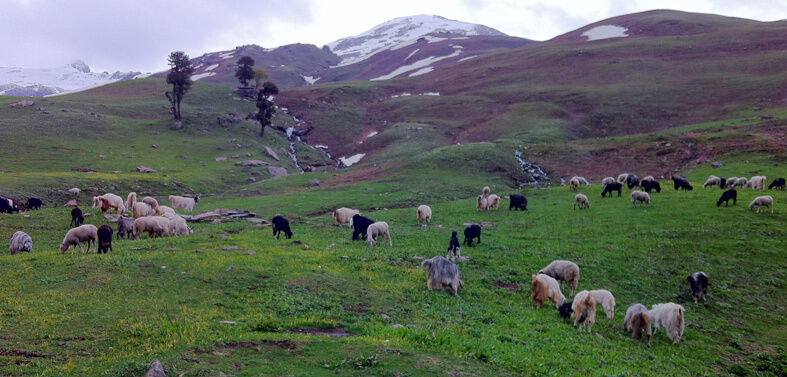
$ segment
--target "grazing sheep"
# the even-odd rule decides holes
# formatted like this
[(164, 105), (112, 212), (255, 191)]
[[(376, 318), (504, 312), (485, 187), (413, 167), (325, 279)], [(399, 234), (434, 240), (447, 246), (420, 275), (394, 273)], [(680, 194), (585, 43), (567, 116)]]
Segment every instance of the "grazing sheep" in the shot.
[(449, 287), (454, 296), (458, 296), (457, 292), (459, 287), (462, 286), (462, 282), (458, 267), (452, 262), (441, 256), (436, 256), (430, 259), (426, 259), (422, 261), (421, 266), (424, 267), (428, 266), (428, 275), (427, 286), (430, 291), (436, 289), (441, 290), (445, 287)]
[(717, 202), (717, 207), (719, 207), (723, 201), (725, 204), (725, 206), (728, 206), (728, 202), (731, 198), (734, 202), (734, 205), (738, 204), (737, 203), (737, 191), (733, 188), (730, 189), (726, 191), (725, 191)]
[(79, 188), (70, 188), (72, 189), (68, 189), (67, 191), (75, 196), (79, 195), (81, 191)]
[(482, 196), (487, 197), (491, 194), (491, 191), (489, 187), (484, 187), (482, 190)]
[(449, 245), (447, 254), (446, 259), (453, 261), (460, 258), (460, 244), (458, 240), (457, 234), (458, 233), (454, 231), (449, 242)]
[(737, 183), (738, 177), (731, 177), (727, 179), (726, 184), (724, 187), (727, 188), (735, 188)]
[(754, 191), (764, 191), (767, 178), (766, 176), (756, 176), (751, 178), (750, 186), (751, 186)]
[(772, 189), (777, 188), (783, 190), (785, 189), (785, 179), (783, 178), (776, 178), (768, 187), (768, 189)]
[(72, 255), (75, 251), (78, 245), (83, 253), (85, 252), (82, 246), (81, 242), (87, 242), (88, 247), (86, 252), (90, 252), (91, 243), (94, 247), (94, 252), (96, 252), (95, 247), (98, 240), (97, 227), (91, 224), (86, 224), (70, 229), (67, 233), (63, 241), (60, 245), (60, 249), (61, 253), (65, 253), (73, 245)]
[(590, 184), (584, 177), (578, 176), (576, 176), (571, 179), (577, 179), (577, 180), (580, 185), (589, 186), (590, 186)]
[(575, 196), (574, 205), (574, 209), (576, 209), (578, 205), (580, 209), (590, 208), (590, 205), (589, 200), (586, 195), (582, 194), (578, 194), (576, 195)]
[(74, 207), (71, 211), (71, 216), (72, 218), (69, 226), (77, 227), (83, 224), (85, 220), (83, 216), (83, 213), (81, 209), (77, 207)]
[[(573, 297), (577, 288), (580, 276), (580, 270), (577, 264), (564, 260), (555, 260), (537, 273), (543, 274), (551, 277), (559, 281), (566, 282), (570, 289), (570, 293), (569, 297)], [(562, 293), (562, 283), (560, 288)]]
[(645, 192), (649, 193), (653, 190), (656, 190), (657, 193), (660, 193), (661, 190), (660, 183), (656, 181), (643, 181), (642, 180), (641, 185), (644, 189)]
[(619, 198), (622, 194), (622, 184), (617, 182), (613, 182), (608, 184), (604, 187), (604, 188), (602, 192), (602, 197), (605, 197), (608, 192), (611, 198), (612, 196), (612, 192), (617, 190)]
[(571, 317), (571, 313), (573, 313), (573, 309), (572, 308), (573, 302), (566, 302), (558, 308), (559, 313), (562, 318), (567, 318)]
[(560, 290), (559, 283), (553, 278), (544, 274), (532, 274), (531, 291), (531, 301), (535, 302), (539, 309), (545, 302), (548, 299), (558, 308), (566, 303), (566, 299)]
[(640, 183), (647, 181), (654, 182), (655, 180), (655, 178), (653, 176), (649, 175), (643, 178), (642, 178)]
[(110, 225), (104, 225), (100, 226), (97, 231), (98, 243), (98, 254), (105, 253), (112, 250), (112, 245), (111, 243), (112, 239), (112, 235), (114, 231)]
[(33, 247), (32, 238), (26, 233), (22, 231), (16, 231), (12, 236), (10, 240), (10, 244), (9, 249), (11, 255), (22, 252), (33, 252)]
[(654, 335), (661, 328), (665, 328), (667, 332), (667, 336), (672, 340), (674, 345), (679, 343), (684, 331), (685, 325), (684, 315), (685, 309), (680, 305), (672, 303), (654, 304), (649, 312), (654, 328)]
[[(372, 224), (367, 228), (367, 242), (371, 248), (376, 244), (378, 236), (388, 236), (389, 244), (392, 248), (392, 240), (391, 238), (388, 223), (380, 221)], [(384, 245), (385, 237), (382, 237)]]
[(693, 190), (693, 186), (691, 186), (688, 180), (683, 176), (673, 176), (672, 179), (674, 183), (674, 188), (676, 191), (680, 189), (692, 191), (690, 190)]
[(607, 318), (611, 321), (614, 317), (614, 311), (616, 303), (614, 295), (610, 292), (606, 290), (593, 290), (589, 292), (595, 297), (595, 301), (597, 305), (601, 305), (604, 309)]
[(360, 215), (360, 212), (357, 210), (343, 207), (334, 211), (332, 214), (335, 220), (335, 225), (340, 227), (346, 224), (350, 225), (348, 226), (353, 228), (353, 217), (356, 215)]
[(417, 209), (417, 222), (419, 225), (421, 221), (423, 221), (427, 223), (430, 223), (432, 215), (432, 211), (430, 207), (426, 205), (420, 205)]
[(641, 191), (636, 191), (636, 190), (631, 192), (632, 205), (636, 208), (636, 204), (638, 201), (643, 203), (649, 206), (650, 201), (650, 197), (648, 193)]
[(134, 202), (130, 208), (132, 212), (132, 217), (135, 219), (148, 216), (153, 216), (157, 214), (156, 210), (148, 204), (143, 202)]
[(707, 288), (709, 284), (707, 273), (699, 271), (701, 272), (696, 272), (691, 275), (687, 277), (687, 279), (690, 285), (690, 288), (695, 304), (698, 302), (698, 298), (701, 297), (705, 300), (705, 296), (707, 292)]
[(161, 216), (167, 213), (170, 213), (174, 215), (177, 214), (174, 209), (168, 206), (163, 205), (159, 205), (156, 209), (155, 215), (160, 216)]
[(121, 215), (118, 219), (117, 223), (118, 225), (116, 238), (120, 239), (122, 237), (131, 238), (134, 234), (134, 224), (135, 222), (133, 218), (126, 217)]
[(704, 188), (711, 187), (711, 188), (716, 185), (720, 186), (721, 189), (721, 179), (718, 177), (714, 175), (710, 175), (702, 187)]
[(188, 212), (192, 212), (194, 205), (200, 201), (199, 195), (194, 197), (195, 198), (191, 198), (174, 195), (170, 195), (169, 199), (172, 203), (172, 209), (182, 208)]
[(43, 204), (42, 200), (38, 198), (29, 198), (25, 204), (25, 205), (28, 210), (39, 209)]
[(527, 199), (524, 195), (520, 194), (512, 194), (510, 197), (510, 201), (509, 210), (513, 209), (527, 211), (527, 205), (528, 203)]
[(727, 178), (721, 177), (720, 176), (719, 188), (721, 189), (726, 188), (727, 182)]
[(652, 335), (651, 319), (646, 307), (639, 303), (631, 305), (627, 310), (624, 320), (624, 330), (630, 333), (632, 338), (637, 338), (640, 343), (643, 336), (647, 339), (647, 347), (650, 348), (650, 342)]
[(167, 229), (167, 234), (171, 236), (178, 236), (183, 234), (188, 235), (193, 234), (193, 229), (188, 227), (186, 220), (179, 215), (175, 213), (165, 212), (162, 216), (168, 219), (169, 223)]
[(576, 295), (572, 304), (572, 308), (573, 312), (572, 316), (574, 320), (574, 326), (579, 325), (580, 330), (587, 326), (588, 333), (592, 333), (592, 327), (595, 323), (596, 303), (595, 295), (585, 289)]
[(773, 214), (773, 202), (774, 200), (772, 196), (758, 196), (750, 203), (749, 208), (750, 210), (757, 206), (757, 213), (759, 213), (762, 207), (766, 207), (765, 212), (769, 206)]
[(619, 183), (624, 184), (626, 183), (628, 179), (629, 173), (621, 173), (623, 174), (619, 174), (616, 181)]
[(133, 207), (134, 203), (136, 203), (137, 202), (136, 197), (137, 194), (134, 192), (130, 192), (128, 196), (127, 195), (127, 199), (124, 204), (126, 208), (127, 209), (131, 210)]
[[(748, 179), (744, 177), (739, 177), (741, 178), (738, 178), (736, 183), (736, 187), (739, 187), (743, 189), (752, 187), (751, 186), (751, 184)], [(757, 176), (755, 176), (751, 178), (756, 180)]]
[[(367, 230), (369, 226), (375, 222), (375, 221), (366, 217), (357, 214), (352, 217), (353, 228), (354, 228), (352, 240), (367, 239)], [(361, 238), (358, 237), (361, 236)]]
[(105, 194), (100, 196), (94, 196), (93, 201), (92, 208), (101, 208), (102, 213), (106, 213), (110, 209), (114, 209), (118, 215), (122, 214), (124, 212), (125, 206), (122, 198), (114, 194), (110, 193)]
[(569, 183), (569, 187), (570, 191), (577, 191), (579, 183), (578, 179), (575, 177), (574, 177), (570, 179)]
[(142, 202), (147, 204), (155, 210), (159, 205), (159, 204), (155, 198), (148, 196), (147, 196), (142, 199)]
[(487, 209), (490, 210), (495, 209), (493, 210), (498, 210), (500, 201), (500, 197), (499, 196), (495, 194), (491, 194), (487, 199)]
[(606, 177), (601, 181), (602, 187), (602, 189), (606, 188), (608, 184), (614, 183), (616, 182), (614, 178), (612, 177)]
[(477, 210), (486, 210), (488, 206), (488, 202), (487, 197), (483, 196), (484, 195), (479, 195), (477, 198)]
[(20, 210), (15, 204), (13, 200), (1, 197), (0, 198), (0, 213), (6, 213), (10, 214), (15, 212), (19, 212)]
[(279, 234), (282, 232), (285, 234), (286, 239), (291, 239), (293, 233), (290, 228), (289, 221), (285, 218), (280, 215), (275, 215), (271, 221), (272, 222), (272, 226), (274, 239), (278, 239)]
[(133, 238), (137, 241), (143, 232), (148, 232), (148, 238), (163, 237), (168, 234), (170, 220), (161, 216), (150, 216), (148, 217), (142, 217), (134, 220), (134, 225)]
[(629, 189), (631, 189), (634, 187), (638, 186), (640, 182), (639, 178), (634, 174), (632, 173), (623, 173), (618, 176), (617, 181), (617, 182), (622, 184), (626, 184)]
[(468, 246), (472, 246), (472, 240), (477, 237), (479, 245), (481, 242), (481, 226), (477, 224), (473, 224), (466, 227), (464, 231), (464, 239), (463, 244), (467, 244)]

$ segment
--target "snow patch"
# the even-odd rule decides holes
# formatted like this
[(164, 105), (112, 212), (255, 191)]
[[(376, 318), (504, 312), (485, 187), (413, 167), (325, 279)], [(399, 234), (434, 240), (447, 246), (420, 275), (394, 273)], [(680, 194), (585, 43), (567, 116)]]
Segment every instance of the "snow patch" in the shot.
[(205, 72), (205, 73), (194, 75), (191, 76), (192, 81), (197, 81), (203, 78), (210, 77), (210, 76), (214, 76), (217, 74), (214, 72)]
[(378, 134), (377, 130), (372, 132), (367, 135), (367, 138), (370, 138)]
[(447, 38), (445, 38), (435, 37), (427, 35), (423, 37), (429, 42), (427, 43), (434, 43), (444, 41), (449, 39)]
[(470, 38), (468, 37), (457, 37), (453, 38), (450, 39), (454, 40), (466, 40)]
[(329, 147), (325, 145), (315, 145), (316, 148), (324, 149), (328, 149)]
[(421, 95), (430, 96), (440, 96), (440, 93), (438, 92), (426, 92), (428, 93), (424, 93)]
[(460, 59), (458, 62), (460, 62), (475, 58), (476, 57), (478, 56), (476, 55), (472, 56), (471, 56)]
[(396, 95), (392, 95), (391, 98), (395, 98), (402, 97), (411, 96), (411, 93), (401, 93), (403, 94)]
[(360, 153), (355, 155), (348, 158), (342, 157), (338, 159), (342, 162), (343, 165), (348, 167), (354, 164), (359, 162), (365, 155), (364, 153)]
[(205, 69), (206, 73), (208, 71), (211, 71), (219, 66), (219, 64), (214, 64), (210, 66)]
[(408, 77), (412, 77), (421, 75), (432, 72), (434, 69), (435, 68), (430, 66), (425, 68), (424, 68), (412, 73), (408, 75)]
[(317, 78), (315, 78), (311, 76), (302, 76), (305, 81), (310, 85), (314, 85), (316, 81), (320, 79), (319, 77)]
[(581, 34), (581, 36), (587, 37), (587, 41), (599, 40), (604, 39), (623, 37), (627, 37), (626, 31), (628, 30), (627, 28), (618, 26), (610, 25), (601, 25), (593, 28)]
[(398, 68), (392, 72), (387, 75), (385, 75), (369, 80), (373, 81), (388, 80), (394, 78), (399, 75), (412, 71), (422, 69), (431, 65), (439, 61), (449, 58), (455, 57), (461, 54), (461, 50), (456, 50), (455, 52), (449, 55), (441, 57), (437, 57), (431, 56), (425, 59), (420, 60), (412, 64), (403, 66)]
[(407, 56), (408, 57), (403, 60), (407, 61), (409, 59), (421, 49), (417, 49), (413, 51)]
[(409, 40), (411, 41), (406, 41), (398, 44), (390, 48), (391, 51), (395, 51), (402, 48), (415, 44), (418, 41), (416, 40)]
[(230, 59), (234, 58), (234, 51), (229, 52), (220, 54), (219, 53), (219, 57), (220, 57), (223, 59)]

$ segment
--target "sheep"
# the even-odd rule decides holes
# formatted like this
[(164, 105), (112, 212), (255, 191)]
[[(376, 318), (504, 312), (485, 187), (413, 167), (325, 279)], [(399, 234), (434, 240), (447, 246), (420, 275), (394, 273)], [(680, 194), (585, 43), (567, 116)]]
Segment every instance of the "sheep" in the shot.
[[(580, 276), (580, 270), (577, 264), (564, 260), (555, 260), (537, 273), (543, 274), (551, 277), (559, 281), (566, 282), (570, 289), (570, 297), (574, 296), (575, 291), (577, 288)], [(562, 283), (560, 288), (562, 293)]]
[(685, 310), (682, 306), (674, 303), (654, 304), (648, 313), (652, 321), (654, 328), (654, 335), (661, 328), (665, 328), (668, 337), (672, 340), (675, 346), (679, 343), (685, 328), (684, 314)]
[(124, 204), (127, 209), (132, 210), (134, 203), (136, 203), (137, 202), (136, 197), (137, 194), (134, 192), (130, 192), (128, 196), (127, 195), (127, 199)]
[(194, 205), (200, 201), (199, 195), (193, 198), (183, 197), (181, 196), (171, 195), (167, 198), (172, 202), (172, 209), (182, 208), (188, 212), (192, 212)]
[(185, 219), (175, 213), (166, 212), (161, 216), (167, 218), (169, 222), (167, 229), (167, 234), (173, 236), (178, 236), (182, 234), (189, 235), (193, 234), (193, 229), (188, 227)]
[(783, 190), (785, 189), (785, 179), (783, 178), (776, 178), (768, 187), (768, 189), (771, 190), (775, 188)]
[(573, 301), (572, 305), (574, 324), (575, 328), (579, 323), (579, 329), (582, 330), (586, 326), (589, 334), (592, 332), (592, 327), (595, 323), (596, 303), (595, 295), (585, 289), (577, 294)]
[(0, 198), (0, 213), (6, 213), (10, 214), (15, 212), (19, 212), (20, 209), (15, 205), (13, 200), (1, 197)]
[(11, 255), (22, 252), (33, 252), (33, 247), (32, 238), (26, 233), (22, 231), (16, 231), (12, 236), (10, 240), (9, 250)]
[(462, 286), (462, 282), (458, 266), (441, 256), (436, 256), (432, 258), (423, 260), (421, 264), (422, 267), (428, 267), (428, 275), (427, 286), (430, 291), (436, 289), (441, 290), (445, 287), (449, 287), (454, 296), (458, 296), (457, 292), (459, 287)]
[[(367, 242), (371, 248), (376, 244), (378, 235), (379, 236), (385, 235), (388, 238), (390, 247), (392, 247), (392, 240), (391, 238), (388, 223), (380, 221), (372, 224), (367, 228)], [(385, 237), (383, 237), (383, 245), (384, 243)]]
[(360, 215), (360, 211), (353, 209), (343, 207), (333, 211), (332, 215), (335, 220), (335, 226), (341, 227), (345, 224), (349, 224), (349, 227), (353, 227), (353, 219), (354, 215)]
[(571, 317), (571, 313), (573, 313), (573, 309), (572, 308), (573, 302), (566, 302), (558, 308), (559, 313), (562, 318), (567, 318)]
[(133, 238), (137, 241), (143, 232), (148, 232), (148, 238), (162, 237), (168, 234), (170, 220), (161, 216), (150, 216), (148, 217), (141, 217), (134, 220), (134, 225)]
[(40, 208), (43, 204), (42, 200), (38, 198), (28, 198), (28, 199), (25, 204), (26, 208), (30, 210), (36, 209), (40, 209)]
[(575, 177), (574, 177), (570, 179), (569, 183), (569, 187), (570, 191), (577, 191), (579, 183), (578, 179)]
[(520, 194), (512, 194), (510, 197), (510, 201), (509, 210), (513, 209), (527, 211), (527, 205), (528, 203), (527, 199), (524, 195)]
[(614, 311), (616, 303), (615, 298), (613, 294), (607, 290), (593, 290), (589, 292), (595, 297), (595, 301), (597, 305), (601, 305), (604, 309), (607, 318), (611, 321), (614, 317)]
[(735, 188), (737, 183), (738, 177), (731, 177), (727, 179), (726, 184), (724, 187), (727, 188)]
[(446, 258), (447, 259), (452, 261), (460, 258), (460, 246), (457, 235), (457, 231), (454, 231), (449, 242), (449, 245)]
[(155, 210), (159, 205), (159, 204), (155, 198), (148, 196), (147, 196), (142, 199), (142, 202), (147, 204)]
[(641, 342), (643, 335), (647, 340), (647, 346), (649, 349), (651, 345), (650, 341), (652, 336), (651, 318), (646, 307), (639, 303), (631, 305), (627, 310), (624, 320), (624, 330), (630, 333), (632, 337), (637, 339)]
[(97, 227), (91, 224), (86, 224), (70, 229), (67, 233), (63, 241), (60, 245), (60, 249), (61, 253), (65, 253), (73, 245), (72, 255), (75, 251), (77, 246), (79, 246), (82, 253), (85, 253), (81, 243), (86, 241), (88, 246), (87, 252), (90, 252), (91, 243), (94, 247), (94, 252), (96, 252), (95, 247), (98, 240)]
[(156, 209), (155, 211), (155, 215), (160, 216), (169, 213), (173, 214), (177, 214), (175, 210), (168, 206), (163, 205), (159, 205)]
[(601, 181), (602, 187), (602, 189), (606, 188), (609, 184), (616, 182), (614, 178), (612, 177), (606, 177)]
[(709, 284), (708, 277), (705, 272), (700, 271), (688, 276), (687, 279), (690, 285), (690, 288), (695, 304), (698, 302), (698, 298), (701, 297), (705, 300), (705, 296), (707, 292), (707, 288)]
[(426, 205), (420, 205), (417, 209), (417, 222), (419, 225), (421, 221), (423, 221), (427, 223), (430, 223), (432, 215), (432, 211), (430, 207)]
[(571, 179), (576, 179), (578, 182), (578, 184), (586, 186), (586, 187), (591, 185), (584, 177), (578, 176), (576, 176)]
[(69, 226), (77, 227), (83, 224), (85, 220), (83, 216), (83, 213), (81, 209), (77, 207), (74, 207), (71, 211), (71, 216), (72, 218), (70, 223)]
[(498, 210), (500, 201), (500, 197), (499, 196), (495, 194), (491, 194), (487, 199), (487, 209), (490, 210), (495, 209), (493, 210)]
[(116, 237), (119, 239), (124, 236), (127, 238), (131, 238), (134, 234), (134, 224), (135, 222), (133, 218), (123, 216), (119, 216), (117, 222), (118, 224)]
[(589, 200), (586, 195), (580, 193), (580, 194), (575, 195), (574, 205), (574, 209), (576, 209), (578, 205), (580, 209), (589, 208), (590, 208), (590, 205)]
[(641, 191), (636, 191), (636, 190), (631, 192), (631, 197), (633, 208), (634, 206), (636, 209), (636, 204), (638, 201), (643, 203), (649, 206), (650, 202), (650, 197), (648, 193)]
[(710, 175), (706, 181), (703, 185), (702, 188), (712, 187), (715, 185), (719, 185), (720, 187), (721, 182), (720, 178), (714, 175)]
[[(357, 214), (352, 217), (353, 228), (354, 228), (352, 240), (356, 240), (363, 239), (367, 238), (367, 230), (369, 226), (375, 222), (375, 221), (366, 217), (359, 215), (361, 214)], [(363, 238), (359, 238), (360, 235)]]
[(757, 213), (759, 213), (762, 207), (766, 207), (766, 208), (763, 212), (767, 211), (767, 207), (771, 207), (770, 208), (773, 214), (773, 201), (774, 201), (772, 196), (758, 196), (750, 203), (749, 208), (750, 210), (757, 206)]
[(122, 198), (114, 194), (108, 193), (100, 196), (94, 196), (93, 201), (92, 208), (101, 208), (102, 213), (106, 213), (110, 209), (114, 209), (118, 215), (122, 214), (124, 212), (125, 206)]
[(623, 184), (627, 182), (629, 174), (630, 173), (621, 173), (623, 174), (619, 174), (616, 181), (619, 183)]
[(655, 178), (651, 175), (649, 175), (641, 179), (640, 183), (647, 181), (652, 182), (656, 181), (655, 180)]
[(156, 215), (156, 210), (148, 204), (143, 202), (134, 202), (131, 208), (133, 219), (137, 219), (141, 217), (152, 216)]
[(629, 189), (639, 186), (640, 182), (639, 178), (634, 174), (628, 174), (628, 176), (626, 179), (626, 184)]
[(482, 190), (482, 196), (484, 197), (488, 197), (491, 193), (491, 191), (489, 187), (484, 187)]
[(734, 202), (734, 205), (738, 204), (737, 203), (737, 191), (733, 188), (731, 188), (723, 193), (719, 200), (717, 202), (717, 207), (719, 207), (720, 206), (722, 202), (724, 202), (726, 207), (728, 206), (728, 202), (731, 198)]
[[(747, 188), (751, 187), (751, 186), (748, 179), (744, 177), (741, 177), (737, 179), (735, 187), (739, 187), (744, 189)], [(757, 178), (757, 176), (754, 176), (753, 179)]]
[(674, 188), (676, 191), (680, 189), (687, 190), (691, 191), (693, 188), (688, 181), (684, 176), (674, 176), (670, 179), (672, 179), (674, 183)]
[(473, 224), (466, 227), (464, 231), (464, 239), (463, 244), (467, 244), (468, 246), (472, 246), (472, 240), (477, 237), (479, 245), (481, 242), (481, 226), (477, 224)]
[(622, 194), (622, 184), (617, 182), (611, 182), (613, 183), (608, 183), (604, 188), (602, 192), (602, 197), (605, 197), (608, 192), (611, 198), (612, 196), (612, 192), (617, 190), (619, 198)]
[(272, 224), (273, 234), (274, 239), (278, 239), (279, 234), (282, 232), (285, 234), (286, 239), (291, 239), (293, 233), (290, 228), (289, 221), (281, 215), (276, 215), (271, 219)]
[(766, 176), (756, 176), (751, 178), (750, 186), (751, 186), (754, 191), (764, 191), (767, 178)]
[(719, 188), (721, 189), (726, 188), (727, 184), (727, 178), (721, 177), (718, 179), (720, 180), (719, 184)]
[(649, 193), (653, 190), (656, 190), (657, 193), (660, 193), (661, 190), (660, 183), (656, 181), (643, 181), (642, 180), (641, 185), (644, 189), (645, 192)]
[(111, 242), (114, 229), (109, 225), (104, 224), (100, 226), (97, 231), (98, 243), (98, 254), (105, 253), (112, 250), (112, 246)]
[(548, 299), (558, 308), (566, 303), (566, 299), (560, 290), (558, 282), (553, 278), (544, 274), (533, 274), (531, 284), (531, 301), (535, 302), (537, 308), (540, 308), (545, 302)]
[(70, 188), (72, 189), (68, 189), (67, 191), (75, 196), (79, 195), (81, 191), (79, 188)]
[(488, 206), (488, 202), (487, 197), (483, 196), (484, 195), (479, 195), (477, 198), (477, 210), (486, 210)]

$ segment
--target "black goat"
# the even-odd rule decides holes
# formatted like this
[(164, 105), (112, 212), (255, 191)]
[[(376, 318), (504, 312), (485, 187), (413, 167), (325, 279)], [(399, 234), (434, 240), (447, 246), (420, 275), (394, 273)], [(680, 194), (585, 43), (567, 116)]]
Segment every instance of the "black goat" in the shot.
[(734, 205), (738, 204), (737, 203), (737, 191), (734, 189), (730, 189), (726, 191), (725, 191), (717, 202), (717, 207), (721, 205), (723, 201), (724, 202), (726, 207), (728, 206), (728, 202), (731, 198), (734, 202)]
[(783, 190), (785, 189), (785, 179), (783, 178), (777, 178), (779, 179), (775, 179), (768, 187), (769, 189), (773, 189), (775, 187), (780, 189)]
[(572, 306), (573, 302), (566, 302), (566, 303), (559, 307), (559, 313), (562, 318), (568, 318), (570, 317), (572, 312), (573, 312)]
[(376, 221), (373, 220), (358, 214), (352, 216), (354, 232), (353, 230), (352, 240), (357, 240), (361, 239), (365, 240), (367, 237), (367, 228)]
[(457, 232), (453, 231), (452, 234), (447, 252), (447, 257), (445, 258), (450, 261), (454, 260), (460, 256), (460, 244), (458, 240)]
[(703, 272), (697, 272), (687, 277), (690, 284), (690, 289), (696, 305), (699, 297), (705, 298), (705, 297), (709, 283), (707, 274)]
[(465, 228), (464, 233), (465, 238), (463, 244), (467, 244), (468, 246), (472, 246), (472, 240), (477, 237), (479, 245), (481, 242), (481, 226), (477, 224), (473, 224)]
[(112, 235), (114, 231), (112, 227), (106, 224), (99, 227), (97, 231), (98, 239), (98, 254), (105, 253), (112, 250), (112, 245), (111, 243), (112, 239)]
[(25, 204), (27, 208), (31, 210), (34, 209), (40, 209), (40, 208), (43, 204), (42, 200), (38, 198), (29, 198)]
[(674, 183), (674, 189), (677, 190), (681, 189), (686, 190), (693, 190), (693, 186), (691, 186), (688, 180), (683, 176), (673, 176), (672, 179)]
[(69, 226), (73, 225), (73, 227), (77, 227), (83, 224), (85, 220), (84, 221), (83, 213), (81, 209), (77, 207), (74, 207), (71, 212), (71, 215), (72, 219)]
[(279, 233), (284, 232), (286, 239), (290, 239), (292, 237), (293, 233), (290, 228), (289, 221), (285, 218), (280, 215), (275, 215), (271, 221), (272, 223), (273, 233), (274, 239), (278, 239)]
[(641, 185), (643, 188), (647, 193), (651, 193), (652, 190), (656, 190), (659, 194), (661, 190), (660, 183), (656, 181), (643, 181), (642, 180)]
[(614, 183), (607, 184), (602, 192), (602, 197), (606, 197), (606, 193), (609, 193), (609, 196), (612, 197), (612, 192), (617, 190), (619, 198), (621, 196), (622, 184), (617, 182), (612, 182)]
[(510, 201), (509, 210), (513, 209), (518, 210), (522, 210), (527, 211), (527, 206), (528, 202), (526, 197), (524, 195), (520, 194), (512, 194), (510, 197)]

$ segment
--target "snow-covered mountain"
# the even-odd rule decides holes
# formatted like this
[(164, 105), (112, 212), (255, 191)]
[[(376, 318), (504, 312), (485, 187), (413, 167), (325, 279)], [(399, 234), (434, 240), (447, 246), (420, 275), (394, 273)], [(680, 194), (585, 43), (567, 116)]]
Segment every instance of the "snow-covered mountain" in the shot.
[(370, 30), (355, 36), (341, 39), (327, 45), (335, 54), (343, 58), (339, 66), (344, 66), (362, 61), (382, 50), (399, 48), (416, 42), (419, 38), (428, 34), (452, 34), (458, 36), (489, 35), (500, 36), (506, 35), (494, 29), (481, 25), (451, 20), (439, 16), (417, 15), (415, 16), (397, 18), (379, 25)]
[(141, 74), (137, 72), (116, 72), (111, 74), (107, 72), (91, 72), (90, 66), (79, 60), (71, 64), (59, 67), (49, 68), (30, 68), (0, 67), (0, 95), (37, 97), (85, 89), (107, 84), (112, 82), (131, 79)]

